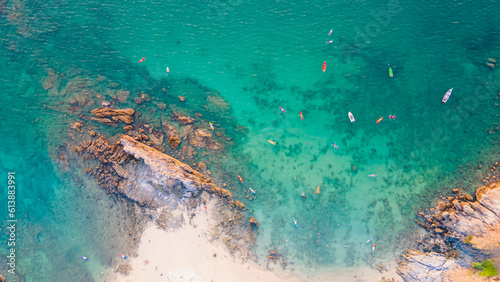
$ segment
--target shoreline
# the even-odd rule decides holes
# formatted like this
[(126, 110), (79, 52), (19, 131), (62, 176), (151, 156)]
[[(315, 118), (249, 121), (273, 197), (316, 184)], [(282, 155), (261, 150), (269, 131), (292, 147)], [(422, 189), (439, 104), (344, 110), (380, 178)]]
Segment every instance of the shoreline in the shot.
[[(162, 229), (154, 222), (150, 223), (141, 237), (141, 242), (137, 251), (138, 255), (124, 261), (132, 267), (128, 275), (113, 272), (106, 281), (233, 281), (282, 281), (280, 277), (274, 273), (264, 269), (249, 260), (245, 262), (238, 262), (238, 258), (234, 257), (222, 243), (217, 240), (212, 239), (212, 227), (215, 222), (214, 218), (218, 200), (212, 197), (206, 204), (207, 210), (200, 206), (196, 208), (195, 215), (190, 221), (173, 230), (166, 231)], [(302, 281), (297, 278), (287, 276), (286, 281)], [(186, 217), (187, 212), (184, 206), (181, 212)]]
[[(265, 260), (257, 264), (252, 258), (242, 259), (232, 254), (220, 240), (213, 238), (213, 227), (216, 222), (216, 212), (218, 205), (218, 198), (210, 197), (206, 204), (207, 210), (200, 206), (196, 208), (194, 217), (180, 226), (167, 231), (159, 227), (157, 223), (151, 221), (143, 232), (136, 255), (123, 260), (122, 264), (130, 265), (131, 269), (127, 275), (112, 271), (101, 277), (102, 281), (244, 281), (293, 281), (338, 281), (385, 281), (382, 279), (399, 278), (396, 269), (397, 264), (386, 261), (383, 265), (392, 264), (382, 271), (369, 267), (337, 268), (322, 268), (311, 277), (306, 277), (307, 274), (292, 266), (284, 272), (278, 263), (273, 265), (274, 271), (267, 269)], [(177, 213), (187, 217), (189, 212), (182, 203), (177, 210)]]

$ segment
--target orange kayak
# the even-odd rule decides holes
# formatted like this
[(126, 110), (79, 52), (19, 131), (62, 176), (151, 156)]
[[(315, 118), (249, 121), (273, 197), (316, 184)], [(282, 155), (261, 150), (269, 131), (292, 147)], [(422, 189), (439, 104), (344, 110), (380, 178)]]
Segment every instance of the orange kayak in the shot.
[(327, 66), (326, 62), (326, 60), (323, 64), (322, 71), (325, 72), (326, 70), (326, 64)]
[(239, 174), (238, 177), (242, 184), (243, 183), (244, 183), (242, 178)]

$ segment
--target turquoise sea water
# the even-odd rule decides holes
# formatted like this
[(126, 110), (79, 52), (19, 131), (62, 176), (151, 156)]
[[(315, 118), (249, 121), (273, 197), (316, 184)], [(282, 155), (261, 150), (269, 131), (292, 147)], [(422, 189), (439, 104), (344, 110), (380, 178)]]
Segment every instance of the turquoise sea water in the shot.
[[(177, 83), (187, 78), (220, 93), (230, 104), (238, 123), (248, 128), (247, 137), (237, 140), (225, 157), (228, 161), (213, 173), (230, 176), (229, 188), (236, 198), (241, 199), (260, 222), (259, 237), (254, 251), (261, 263), (271, 248), (283, 253), (289, 262), (288, 271), (296, 268), (312, 278), (325, 268), (341, 271), (392, 259), (408, 246), (417, 229), (413, 221), (415, 210), (431, 206), (431, 200), (457, 186), (471, 193), (488, 171), (475, 169), (480, 162), (487, 169), (497, 152), (499, 71), (485, 65), (486, 58), (500, 59), (499, 4), (495, 1), (416, 3), (405, 1), (310, 1), (305, 2), (241, 0), (215, 1), (107, 1), (74, 2), (8, 1), (3, 5), (0, 20), (0, 57), (3, 106), (0, 114), (1, 172), (6, 180), (7, 171), (15, 171), (17, 176), (18, 259), (18, 276), (27, 281), (49, 281), (92, 280), (125, 246), (123, 226), (127, 221), (122, 212), (132, 208), (126, 202), (106, 195), (95, 182), (84, 177), (81, 166), (65, 172), (56, 160), (66, 141), (68, 127), (80, 115), (67, 109), (67, 98), (49, 93), (42, 88), (41, 79), (47, 76), (47, 67), (70, 76), (77, 72), (92, 77), (103, 76), (134, 93), (143, 91), (162, 101), (161, 93), (153, 91), (158, 83)], [(442, 95), (453, 86), (454, 92), (446, 104), (441, 103)], [(178, 86), (175, 94), (190, 97), (189, 88)], [(377, 246), (375, 253), (365, 242), (372, 237)], [(6, 244), (1, 244), (2, 259), (8, 254)], [(93, 258), (86, 264), (78, 258), (83, 255)], [(6, 242), (7, 230), (2, 226), (2, 242)], [(352, 112), (357, 120), (349, 122), (347, 112)], [(388, 76), (388, 65), (394, 69), (394, 78)], [(6, 209), (1, 209), (2, 220), (8, 217)], [(2, 199), (6, 199), (6, 185), (1, 191)], [(240, 174), (246, 182), (242, 185), (237, 181)], [(327, 62), (326, 72), (321, 71), (322, 62)], [(136, 106), (131, 100), (126, 106)]]

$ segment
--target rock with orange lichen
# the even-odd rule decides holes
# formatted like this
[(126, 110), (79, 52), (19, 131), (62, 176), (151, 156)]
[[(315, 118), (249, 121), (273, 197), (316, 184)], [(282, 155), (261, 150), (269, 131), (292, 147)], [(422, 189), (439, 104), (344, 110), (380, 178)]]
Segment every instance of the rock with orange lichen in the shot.
[(177, 147), (181, 142), (181, 141), (178, 137), (174, 136), (169, 136), (167, 140), (168, 140), (167, 142), (172, 149), (176, 149)]
[(191, 118), (186, 116), (178, 115), (177, 114), (176, 119), (178, 123), (178, 124), (182, 126), (183, 125), (191, 124), (195, 121)]
[[(446, 204), (440, 201), (433, 213), (428, 215), (420, 214), (428, 224), (422, 224), (434, 233), (419, 242), (419, 248), (426, 250), (436, 248), (440, 253), (433, 252), (427, 253), (414, 250), (407, 251), (399, 264), (398, 271), (405, 281), (450, 281), (450, 273), (461, 267), (469, 267), (472, 261), (482, 261), (491, 254), (500, 253), (500, 247), (496, 244), (489, 244), (489, 242), (497, 242), (500, 237), (500, 182), (477, 188), (476, 193), (476, 201), (469, 195), (458, 195), (454, 197), (449, 197)], [(454, 243), (451, 247), (447, 247), (450, 243)]]
[(122, 122), (128, 124), (132, 123), (133, 121), (132, 115), (136, 112), (134, 110), (130, 108), (124, 109), (113, 109), (105, 107), (104, 108), (100, 108), (92, 110), (91, 113), (95, 116), (100, 119), (107, 119), (105, 120), (92, 119), (94, 120), (105, 123), (105, 124), (109, 124), (109, 119), (111, 116), (111, 119), (115, 122)]
[(167, 137), (167, 142), (172, 149), (176, 149), (177, 147), (181, 142), (180, 136), (178, 132), (175, 128), (175, 127), (171, 125), (164, 121), (162, 124), (162, 129), (165, 133)]
[(204, 129), (198, 128), (188, 136), (189, 142), (189, 144), (199, 149), (202, 148), (208, 148), (212, 150), (218, 150), (222, 149), (222, 145), (212, 139), (212, 134), (207, 131)]

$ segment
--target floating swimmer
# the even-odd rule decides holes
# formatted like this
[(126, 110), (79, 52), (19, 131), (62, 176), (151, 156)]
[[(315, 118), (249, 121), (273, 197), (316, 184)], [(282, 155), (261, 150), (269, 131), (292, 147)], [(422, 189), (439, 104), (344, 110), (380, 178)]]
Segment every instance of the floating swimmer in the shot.
[(285, 108), (279, 107), (282, 112), (285, 113), (287, 112), (283, 109)]
[(373, 237), (369, 239), (368, 239), (366, 243), (367, 244), (372, 241)]
[(374, 174), (371, 174), (367, 176), (371, 177), (376, 177), (378, 175)]
[(333, 40), (329, 40), (331, 41), (326, 41), (326, 44), (330, 44), (333, 43)]
[(332, 33), (333, 31), (333, 30), (332, 28), (328, 34), (329, 37)]
[(140, 63), (144, 61), (145, 59), (145, 57), (144, 57), (137, 62)]
[(319, 194), (320, 192), (320, 186), (318, 185), (317, 187), (316, 194)]
[(243, 183), (244, 183), (242, 178), (239, 174), (238, 177), (242, 184)]
[(332, 144), (336, 150), (337, 148), (338, 150), (338, 144), (337, 146), (335, 142), (333, 142)]
[(301, 120), (303, 120), (303, 114), (301, 110), (300, 115)]
[(322, 67), (322, 71), (325, 72), (326, 71), (326, 67), (327, 65), (325, 60)]
[(453, 90), (453, 88), (452, 88), (448, 90), (444, 96), (442, 100), (442, 103), (446, 103), (451, 95)]
[(293, 218), (293, 221), (296, 227), (298, 227), (298, 226), (297, 222), (295, 218)]
[(249, 189), (251, 192), (255, 194), (257, 192), (250, 187)]
[(354, 122), (355, 120), (355, 119), (352, 113), (350, 112), (348, 112), (348, 116), (351, 122)]
[(166, 75), (170, 74), (169, 73), (169, 67), (166, 67)]
[(212, 123), (210, 122), (209, 121), (209, 125), (212, 131), (213, 129), (214, 131), (214, 127)]
[(119, 254), (120, 258), (124, 259), (128, 259), (127, 258), (125, 255), (121, 254), (120, 256)]
[(392, 115), (387, 116), (391, 119), (396, 119), (396, 116)]
[(377, 123), (381, 123), (379, 122), (383, 120), (383, 117), (380, 117), (376, 122)]
[(88, 261), (88, 258), (84, 256), (82, 256), (81, 259), (87, 261)]
[(301, 195), (305, 200), (306, 197), (304, 193), (302, 193)]
[(268, 142), (274, 145), (276, 145), (276, 142), (271, 140), (267, 140)]

